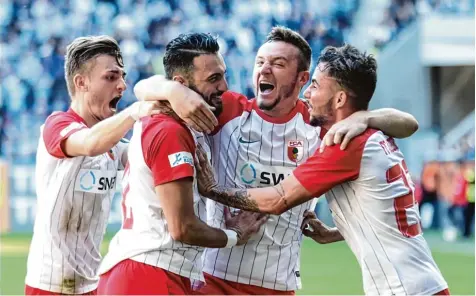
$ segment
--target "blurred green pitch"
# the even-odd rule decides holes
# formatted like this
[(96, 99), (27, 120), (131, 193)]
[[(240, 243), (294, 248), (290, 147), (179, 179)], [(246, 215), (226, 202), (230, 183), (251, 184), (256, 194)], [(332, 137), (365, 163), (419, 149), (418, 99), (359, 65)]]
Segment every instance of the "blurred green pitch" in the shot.
[[(357, 261), (344, 242), (327, 245), (320, 245), (309, 239), (305, 239), (303, 245), (301, 272), (303, 287), (297, 294), (304, 295), (317, 294), (348, 295), (363, 294), (360, 271)], [(432, 247), (433, 255), (450, 286), (450, 292), (454, 295), (475, 295), (475, 269), (474, 242), (454, 243), (445, 243), (440, 239), (438, 234), (424, 234)], [(31, 235), (1, 235), (0, 290), (0, 295), (19, 295), (24, 293), (24, 281), (26, 269), (26, 261)], [(111, 236), (108, 237), (102, 247), (103, 253), (107, 250), (107, 244)]]

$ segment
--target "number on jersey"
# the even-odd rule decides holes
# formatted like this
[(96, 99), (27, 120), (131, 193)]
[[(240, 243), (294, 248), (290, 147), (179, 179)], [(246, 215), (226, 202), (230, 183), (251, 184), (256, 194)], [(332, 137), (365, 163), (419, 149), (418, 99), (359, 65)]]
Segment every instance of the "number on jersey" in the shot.
[(122, 228), (125, 229), (132, 229), (134, 217), (133, 219), (133, 213), (131, 207), (127, 207), (126, 201), (130, 188), (128, 180), (129, 175), (130, 171), (129, 168), (129, 164), (127, 164), (127, 165), (124, 172), (124, 180), (127, 185), (124, 187), (123, 192), (123, 196), (121, 204), (122, 209), (123, 221)]
[(397, 224), (400, 231), (405, 237), (415, 237), (421, 233), (421, 228), (420, 223), (409, 225), (408, 220), (406, 209), (411, 208), (416, 205), (413, 189), (411, 188), (409, 179), (407, 175), (408, 171), (405, 161), (403, 160), (402, 162), (395, 165), (386, 171), (387, 183), (392, 183), (402, 179), (405, 186), (408, 190), (408, 193), (398, 197), (394, 198), (394, 204), (396, 219)]

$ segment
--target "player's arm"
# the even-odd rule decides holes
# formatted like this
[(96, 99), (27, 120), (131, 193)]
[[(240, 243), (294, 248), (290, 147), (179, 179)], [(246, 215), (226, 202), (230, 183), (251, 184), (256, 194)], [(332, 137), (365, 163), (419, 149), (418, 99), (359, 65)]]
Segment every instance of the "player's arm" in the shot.
[(332, 228), (326, 225), (316, 217), (315, 213), (311, 211), (306, 210), (304, 213), (304, 218), (301, 227), (302, 233), (306, 236), (311, 238), (318, 243), (322, 244), (326, 244), (340, 241), (344, 240), (344, 238), (336, 227)]
[(419, 126), (418, 122), (414, 116), (410, 114), (396, 109), (390, 108), (384, 108), (370, 111), (359, 111), (367, 113), (368, 123), (368, 127), (380, 130), (386, 134), (392, 137), (397, 138), (405, 138), (410, 136), (417, 131)]
[(362, 133), (368, 128), (372, 128), (377, 129), (394, 138), (405, 138), (410, 136), (418, 130), (418, 122), (411, 114), (391, 108), (383, 108), (370, 111), (358, 111), (351, 115), (347, 118), (336, 123), (331, 127), (322, 140), (320, 150), (323, 151), (324, 147), (336, 144), (340, 144), (341, 149), (345, 149), (349, 143), (351, 139)]
[(199, 148), (197, 152), (199, 163), (196, 167), (199, 192), (211, 199), (226, 205), (245, 210), (279, 215), (292, 208), (326, 192), (338, 184), (357, 178), (360, 168), (360, 163), (363, 147), (362, 141), (354, 141), (347, 150), (340, 150), (337, 146), (327, 148), (323, 153), (317, 152), (304, 163), (297, 168), (293, 173), (277, 185), (271, 187), (247, 189), (240, 189), (221, 186), (216, 183), (213, 172), (204, 152)]
[(217, 248), (244, 243), (266, 220), (266, 216), (249, 213), (226, 218), (228, 230), (223, 230), (211, 227), (198, 219), (194, 212), (194, 199), (193, 186), (195, 145), (191, 134), (186, 128), (172, 121), (168, 121), (144, 129), (142, 136), (142, 146), (144, 158), (151, 171), (157, 197), (164, 212), (170, 234), (175, 240), (190, 244), (204, 247)]
[[(160, 185), (156, 187), (156, 192), (161, 204), (168, 225), (168, 229), (173, 239), (187, 244), (211, 248), (222, 248), (244, 243), (248, 239), (251, 234), (256, 232), (259, 228), (267, 219), (264, 215), (259, 215), (248, 213), (244, 213), (237, 217), (230, 217), (226, 220), (229, 225), (227, 230), (223, 230), (211, 227), (197, 218), (194, 212), (193, 205), (193, 181), (192, 177), (189, 177)], [(234, 235), (234, 231), (237, 238), (229, 237)]]
[(125, 135), (132, 127), (136, 120), (145, 116), (159, 113), (156, 103), (152, 102), (137, 102), (132, 105), (121, 112), (96, 124), (90, 128), (78, 128), (79, 123), (70, 121), (66, 118), (54, 118), (45, 125), (45, 139), (48, 147), (56, 146), (58, 143), (62, 153), (65, 157), (86, 156), (96, 156), (107, 152), (122, 139)]
[(176, 81), (170, 80), (161, 75), (155, 75), (146, 79), (140, 80), (134, 87), (134, 93), (139, 100), (148, 101), (154, 101), (158, 100), (162, 102), (161, 106), (165, 112), (172, 110), (191, 127), (197, 131), (209, 133), (214, 129), (218, 122), (213, 113), (214, 108), (207, 104), (201, 96), (187, 87)]

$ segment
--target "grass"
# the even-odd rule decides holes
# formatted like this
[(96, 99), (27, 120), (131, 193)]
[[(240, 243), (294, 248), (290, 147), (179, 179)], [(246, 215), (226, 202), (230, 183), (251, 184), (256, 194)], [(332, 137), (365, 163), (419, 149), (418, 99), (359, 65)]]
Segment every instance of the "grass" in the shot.
[[(348, 295), (363, 294), (360, 269), (355, 258), (345, 243), (337, 243), (330, 245), (319, 245), (310, 240), (306, 239), (303, 244), (301, 267), (301, 272), (303, 287), (297, 294), (304, 295), (315, 294), (338, 295)], [(445, 278), (448, 281), (452, 295), (475, 295), (475, 267), (474, 244), (446, 243), (438, 239), (439, 235), (430, 236), (428, 240), (432, 246), (433, 255)], [(26, 271), (26, 260), (29, 243), (31, 236), (25, 235), (5, 235), (0, 237), (2, 247), (0, 269), (0, 294), (17, 295), (22, 294), (24, 289), (24, 279)], [(106, 251), (108, 238), (101, 249)]]

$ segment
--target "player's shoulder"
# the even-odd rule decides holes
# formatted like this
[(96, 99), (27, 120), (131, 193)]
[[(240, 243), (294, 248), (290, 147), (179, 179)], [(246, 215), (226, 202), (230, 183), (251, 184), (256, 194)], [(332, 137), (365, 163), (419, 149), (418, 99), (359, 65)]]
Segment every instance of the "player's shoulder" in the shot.
[(231, 91), (227, 91), (222, 94), (222, 100), (224, 107), (224, 112), (236, 110), (240, 110), (243, 111), (251, 108), (253, 100), (249, 100), (246, 96), (240, 93), (235, 92)]
[(148, 136), (176, 137), (181, 136), (192, 137), (190, 131), (183, 122), (181, 122), (170, 115), (162, 114), (151, 116), (141, 119), (142, 129), (142, 133), (143, 137)]
[(379, 130), (371, 128), (367, 128), (364, 132), (352, 139), (349, 144), (349, 147), (361, 146), (365, 146), (368, 142), (370, 142), (374, 139), (379, 138), (377, 137), (383, 136), (383, 133)]
[(81, 125), (85, 125), (84, 120), (76, 113), (71, 109), (70, 109), (66, 111), (55, 111), (46, 118), (45, 124), (51, 123), (64, 122), (76, 122)]

